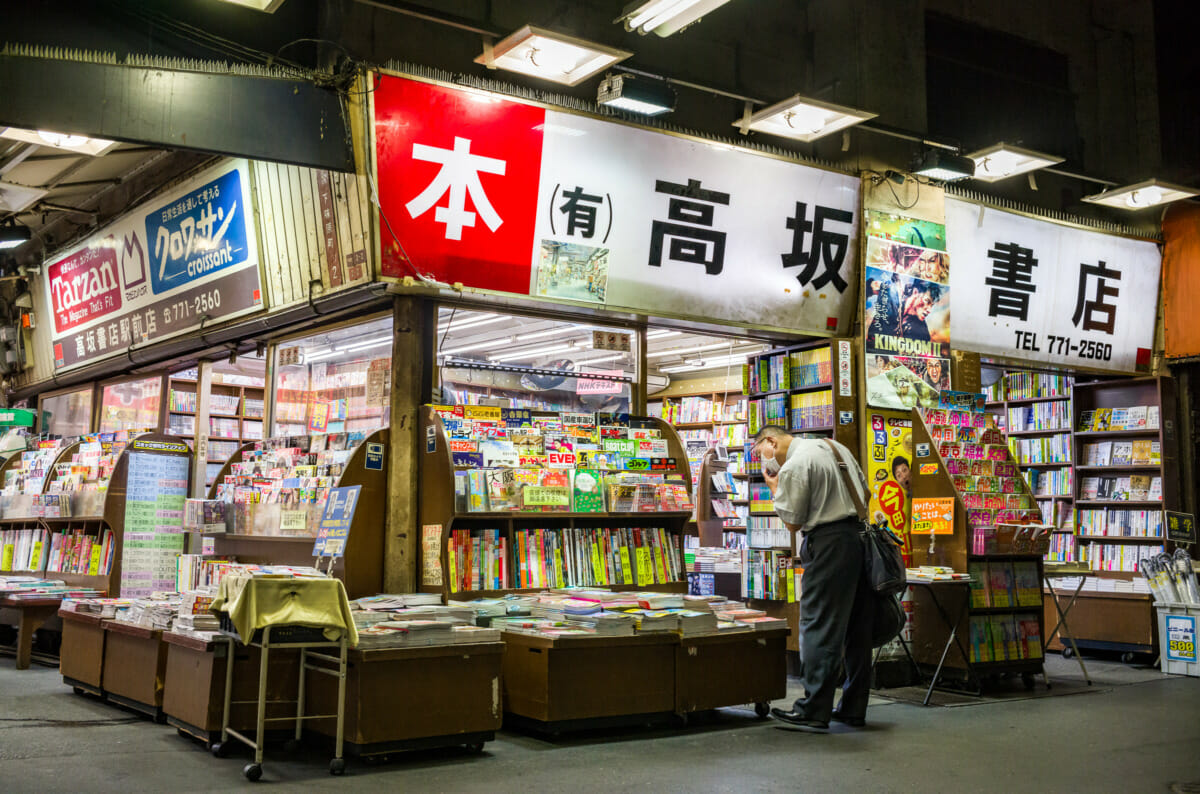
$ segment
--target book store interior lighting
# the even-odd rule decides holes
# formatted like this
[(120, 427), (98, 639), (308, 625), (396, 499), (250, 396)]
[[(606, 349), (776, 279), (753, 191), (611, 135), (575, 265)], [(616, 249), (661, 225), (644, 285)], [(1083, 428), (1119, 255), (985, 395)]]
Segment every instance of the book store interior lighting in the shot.
[(1192, 188), (1158, 181), (1153, 178), (1134, 184), (1083, 197), (1082, 201), (1125, 210), (1138, 210), (1169, 203), (1194, 196), (1200, 195), (1200, 191)]
[(614, 21), (623, 23), (626, 30), (644, 35), (652, 32), (661, 37), (667, 37), (698, 21), (702, 16), (726, 4), (730, 0), (640, 0), (627, 6), (620, 17)]
[(923, 153), (918, 158), (912, 170), (913, 174), (944, 182), (951, 182), (960, 181), (974, 176), (976, 168), (974, 160), (939, 147), (927, 147)]
[(597, 102), (608, 107), (649, 116), (657, 116), (674, 110), (676, 97), (674, 92), (668, 84), (660, 80), (638, 78), (628, 74), (610, 73), (601, 82), (598, 89)]
[(485, 51), (474, 60), (489, 67), (516, 72), (570, 86), (574, 86), (603, 70), (630, 57), (633, 53), (532, 26), (526, 25), (490, 47), (485, 43)]
[(975, 164), (974, 179), (989, 182), (994, 182), (1013, 176), (1049, 167), (1062, 162), (1064, 158), (1026, 149), (1001, 142), (967, 155)]
[(732, 123), (744, 131), (750, 130), (807, 142), (813, 141), (876, 117), (876, 114), (797, 95), (752, 114), (748, 119), (740, 119)]

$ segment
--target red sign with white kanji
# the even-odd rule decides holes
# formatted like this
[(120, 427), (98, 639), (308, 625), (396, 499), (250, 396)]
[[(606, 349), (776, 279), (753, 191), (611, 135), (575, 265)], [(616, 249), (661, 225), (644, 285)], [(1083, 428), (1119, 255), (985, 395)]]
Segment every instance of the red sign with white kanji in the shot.
[(523, 294), (529, 294), (545, 113), (543, 109), (490, 96), (403, 79), (383, 79), (374, 95), (383, 276), (396, 277), (418, 274), (450, 284), (457, 282), (480, 288)]

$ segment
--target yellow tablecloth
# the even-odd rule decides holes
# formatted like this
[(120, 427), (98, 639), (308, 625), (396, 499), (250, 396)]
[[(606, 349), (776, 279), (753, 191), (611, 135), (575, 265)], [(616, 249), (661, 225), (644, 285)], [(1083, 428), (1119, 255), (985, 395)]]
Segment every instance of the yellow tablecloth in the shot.
[(268, 626), (302, 626), (322, 628), (327, 639), (335, 641), (345, 632), (350, 645), (357, 645), (357, 633), (343, 583), (337, 579), (298, 579), (279, 577), (234, 576), (225, 577), (220, 583), (218, 594), (211, 607), (213, 612), (226, 612), (244, 643), (248, 643), (256, 630)]

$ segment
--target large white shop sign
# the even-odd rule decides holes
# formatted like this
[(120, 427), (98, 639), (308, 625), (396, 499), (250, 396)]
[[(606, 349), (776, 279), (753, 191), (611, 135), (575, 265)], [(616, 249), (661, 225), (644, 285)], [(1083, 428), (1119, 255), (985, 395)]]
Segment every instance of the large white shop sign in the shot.
[(953, 258), (951, 332), (955, 348), (1010, 358), (1059, 365), (1126, 372), (1145, 371), (1149, 367), (1154, 335), (1161, 257), (1155, 244), (1033, 219), (955, 199), (946, 199), (947, 246)]

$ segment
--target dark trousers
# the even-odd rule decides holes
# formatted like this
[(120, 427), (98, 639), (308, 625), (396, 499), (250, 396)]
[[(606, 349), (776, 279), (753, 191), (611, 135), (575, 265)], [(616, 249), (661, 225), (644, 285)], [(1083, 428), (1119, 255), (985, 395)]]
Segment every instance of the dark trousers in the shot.
[[(864, 542), (860, 534), (861, 524), (856, 518), (819, 526), (803, 534), (799, 557), (804, 570), (802, 575), (799, 625), (803, 683), (807, 697), (796, 701), (795, 710), (810, 719), (828, 722), (831, 718), (835, 688), (843, 683), (843, 696), (838, 712), (846, 718), (864, 718), (869, 697), (871, 670), (871, 638), (875, 607), (874, 594), (867, 581), (864, 566)], [(845, 676), (842, 680), (843, 660)]]

